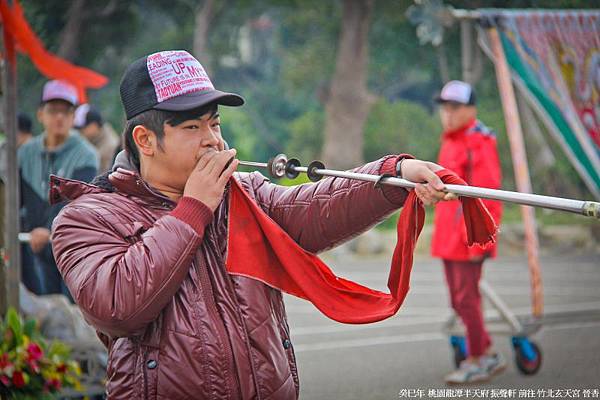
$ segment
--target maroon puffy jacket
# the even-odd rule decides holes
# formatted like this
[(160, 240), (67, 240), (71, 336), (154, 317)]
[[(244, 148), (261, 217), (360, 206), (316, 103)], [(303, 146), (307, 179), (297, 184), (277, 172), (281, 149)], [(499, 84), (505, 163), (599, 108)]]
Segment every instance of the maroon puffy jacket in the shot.
[[(227, 274), (224, 263), (227, 246), (228, 193), (213, 215), (207, 215), (205, 206), (189, 199), (176, 204), (151, 188), (130, 168), (117, 170), (96, 185), (52, 177), (51, 196), (53, 201), (71, 200), (55, 220), (53, 228), (53, 248), (59, 269), (69, 289), (88, 322), (95, 327), (108, 349), (107, 392), (109, 399), (296, 399), (299, 392), (298, 374), (281, 292), (249, 278)], [(377, 190), (371, 183), (331, 178), (316, 183), (292, 187), (283, 187), (271, 183), (259, 173), (235, 174), (248, 194), (300, 245), (313, 253), (336, 245), (364, 231), (402, 205), (406, 197), (406, 190), (387, 186)], [(393, 173), (398, 156), (390, 156), (356, 169), (360, 172), (374, 174)]]

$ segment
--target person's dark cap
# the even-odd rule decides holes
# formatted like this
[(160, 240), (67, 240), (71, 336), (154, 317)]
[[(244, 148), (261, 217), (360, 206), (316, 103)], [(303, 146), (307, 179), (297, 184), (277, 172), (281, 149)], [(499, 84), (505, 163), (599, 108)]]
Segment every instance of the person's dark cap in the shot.
[(19, 112), (17, 115), (17, 128), (19, 132), (24, 132), (31, 133), (32, 131), (32, 125), (33, 125), (31, 117), (27, 114), (23, 112)]
[(103, 125), (103, 120), (102, 116), (99, 111), (95, 108), (86, 103), (81, 105), (75, 110), (74, 121), (74, 126), (77, 130), (85, 127), (94, 122), (101, 126)]
[(216, 90), (201, 64), (191, 55), (186, 51), (166, 51), (155, 53), (134, 61), (127, 69), (121, 81), (120, 88), (121, 99), (128, 120), (145, 111), (152, 109), (172, 111), (184, 111), (194, 109), (212, 103), (229, 106), (240, 106), (244, 104), (244, 99), (239, 95)]
[(476, 101), (475, 97), (475, 93), (471, 85), (463, 81), (453, 80), (445, 84), (441, 92), (434, 100), (438, 103), (457, 103), (467, 105), (475, 105)]

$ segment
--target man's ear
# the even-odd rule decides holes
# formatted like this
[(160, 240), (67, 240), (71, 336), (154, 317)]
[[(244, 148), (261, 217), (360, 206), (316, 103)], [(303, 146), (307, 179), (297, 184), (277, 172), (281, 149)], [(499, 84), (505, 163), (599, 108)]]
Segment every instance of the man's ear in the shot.
[(153, 156), (157, 149), (157, 138), (154, 132), (148, 129), (142, 125), (137, 125), (132, 132), (132, 136), (134, 141), (137, 146), (140, 153), (146, 156)]

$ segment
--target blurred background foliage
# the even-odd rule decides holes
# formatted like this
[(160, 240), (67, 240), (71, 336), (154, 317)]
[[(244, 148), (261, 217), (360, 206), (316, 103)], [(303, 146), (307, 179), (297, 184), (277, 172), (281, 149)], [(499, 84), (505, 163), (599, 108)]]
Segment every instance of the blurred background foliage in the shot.
[[(326, 116), (324, 107), (335, 66), (337, 46), (342, 24), (342, 1), (296, 0), (211, 0), (210, 25), (207, 30), (205, 51), (199, 57), (209, 72), (217, 88), (241, 93), (248, 103), (240, 109), (222, 108), (222, 127), (224, 136), (231, 146), (237, 148), (241, 159), (261, 161), (283, 152), (306, 163), (320, 157)], [(111, 82), (103, 89), (89, 93), (91, 103), (97, 106), (118, 131), (122, 128), (124, 120), (118, 89), (120, 78), (127, 65), (137, 58), (152, 52), (168, 49), (193, 49), (197, 16), (208, 1), (172, 0), (93, 1), (89, 0), (23, 0), (26, 17), (47, 47), (81, 65), (92, 68), (108, 76)], [(421, 159), (435, 160), (439, 146), (440, 122), (431, 100), (442, 85), (438, 53), (431, 45), (420, 45), (413, 26), (404, 15), (412, 0), (389, 1), (376, 0), (373, 7), (368, 39), (369, 50), (367, 88), (374, 97), (364, 130), (364, 159), (368, 161), (389, 153), (410, 153)], [(482, 77), (476, 86), (479, 102), (479, 118), (498, 133), (505, 189), (514, 189), (513, 171), (493, 66), (485, 57)], [(546, 133), (547, 140), (557, 160), (554, 165), (540, 170), (532, 169), (532, 179), (535, 192), (562, 196), (591, 197), (562, 152)], [(35, 114), (44, 80), (27, 59), (19, 58), (19, 109)], [(557, 0), (539, 1), (512, 0), (506, 1), (445, 1), (456, 8), (509, 7), (590, 8), (594, 2)], [(454, 26), (445, 34), (444, 49), (450, 79), (461, 79), (460, 37), (458, 27)], [(530, 144), (528, 151), (530, 159), (535, 158), (536, 148)], [(65, 49), (64, 37), (77, 38)]]

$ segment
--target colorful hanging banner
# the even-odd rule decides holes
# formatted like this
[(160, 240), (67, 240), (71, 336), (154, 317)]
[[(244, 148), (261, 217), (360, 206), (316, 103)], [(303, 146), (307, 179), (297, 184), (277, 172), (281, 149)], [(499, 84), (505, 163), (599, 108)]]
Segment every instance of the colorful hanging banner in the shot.
[(555, 136), (572, 163), (588, 187), (596, 198), (600, 199), (600, 11), (534, 11), (487, 9), (481, 9), (483, 20), (496, 21), (507, 60), (512, 70), (537, 104), (536, 108), (546, 114), (544, 120), (554, 125), (550, 130)]

